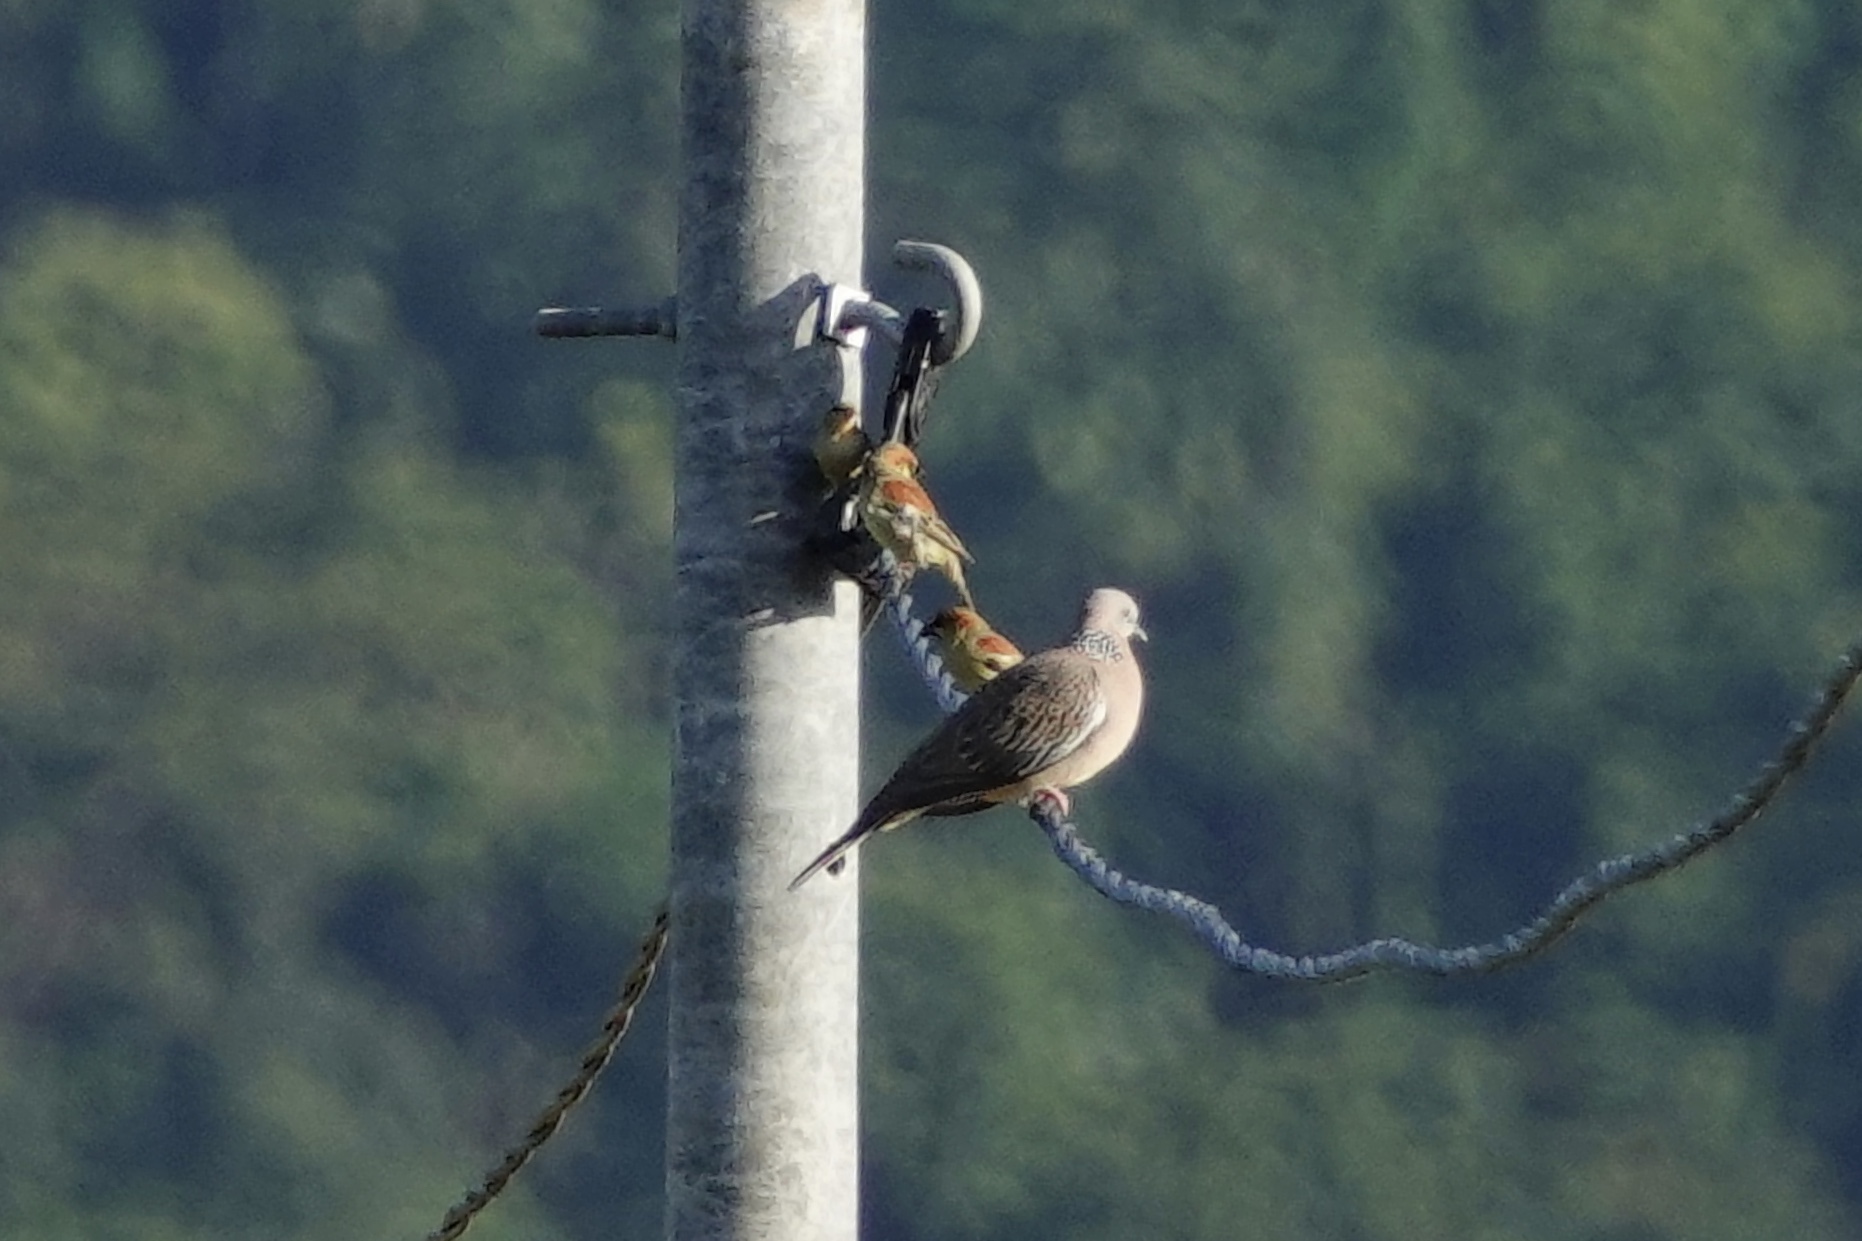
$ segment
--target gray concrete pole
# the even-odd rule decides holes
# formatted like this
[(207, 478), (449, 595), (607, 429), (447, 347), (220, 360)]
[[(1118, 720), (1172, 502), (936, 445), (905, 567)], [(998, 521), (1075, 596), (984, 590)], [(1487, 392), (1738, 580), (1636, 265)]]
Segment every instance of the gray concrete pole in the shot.
[(842, 352), (812, 340), (812, 304), (821, 280), (859, 285), (863, 234), (865, 0), (683, 0), (683, 163), (678, 297), (679, 403), (676, 461), (676, 708), (671, 857), (670, 1041), (666, 1233), (674, 1241), (852, 1241), (857, 1232), (857, 872), (790, 894), (785, 884), (857, 811), (858, 659), (854, 589), (830, 583), (799, 551), (816, 492), (807, 474), (808, 442), (822, 413), (843, 391)]

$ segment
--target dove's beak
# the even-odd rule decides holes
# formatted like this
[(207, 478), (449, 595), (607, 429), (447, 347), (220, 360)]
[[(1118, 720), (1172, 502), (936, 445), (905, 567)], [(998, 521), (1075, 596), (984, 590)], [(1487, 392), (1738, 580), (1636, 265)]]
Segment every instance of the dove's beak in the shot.
[(1134, 626), (1132, 633), (1132, 637), (1148, 643), (1149, 637), (1145, 629), (1141, 626)]

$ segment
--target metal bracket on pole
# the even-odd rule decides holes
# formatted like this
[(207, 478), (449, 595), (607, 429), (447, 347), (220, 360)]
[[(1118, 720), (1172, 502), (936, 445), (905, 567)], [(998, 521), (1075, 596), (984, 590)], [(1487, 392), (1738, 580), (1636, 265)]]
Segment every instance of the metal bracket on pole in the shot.
[[(946, 325), (931, 358), (936, 365), (947, 365), (968, 353), (976, 338), (982, 322), (983, 300), (980, 284), (971, 266), (957, 251), (938, 244), (906, 240), (896, 243), (891, 254), (896, 267), (938, 275), (949, 291), (952, 308), (939, 313)], [(903, 340), (907, 316), (884, 303), (873, 300), (867, 292), (830, 285), (824, 292), (818, 337), (858, 347), (855, 335), (871, 327), (895, 346)]]
[(895, 244), (891, 256), (896, 267), (930, 273), (938, 277), (949, 288), (952, 303), (946, 330), (931, 359), (938, 366), (948, 365), (965, 355), (973, 345), (981, 326), (984, 302), (980, 284), (971, 265), (956, 250), (934, 243), (904, 240)]
[(668, 297), (651, 306), (625, 308), (617, 310), (600, 307), (551, 307), (540, 309), (534, 318), (534, 330), (538, 335), (548, 338), (575, 338), (601, 336), (653, 336), (671, 340), (677, 337), (676, 298)]
[(903, 320), (896, 311), (872, 300), (866, 291), (843, 284), (829, 284), (822, 287), (817, 309), (814, 339), (857, 350), (863, 349), (867, 342), (869, 326), (896, 344), (902, 331)]
[[(951, 308), (944, 312), (946, 325), (931, 360), (941, 367), (962, 357), (973, 346), (983, 318), (983, 295), (973, 267), (954, 249), (933, 243), (903, 240), (893, 246), (892, 261), (902, 269), (925, 272), (941, 279), (950, 294)], [(670, 297), (646, 307), (545, 307), (535, 314), (534, 331), (545, 338), (563, 339), (608, 336), (638, 336), (677, 339), (677, 299)], [(872, 298), (866, 291), (831, 283), (824, 286), (815, 329), (816, 338), (852, 348), (864, 348), (869, 327), (896, 345), (902, 339), (907, 316)]]

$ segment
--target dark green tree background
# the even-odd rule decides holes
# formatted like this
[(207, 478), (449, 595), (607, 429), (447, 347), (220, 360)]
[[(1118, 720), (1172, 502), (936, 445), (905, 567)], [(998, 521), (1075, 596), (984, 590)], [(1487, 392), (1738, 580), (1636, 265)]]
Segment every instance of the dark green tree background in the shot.
[[(537, 304), (660, 296), (673, 281), (676, 6), (617, 0), (0, 0), (0, 1115), (0, 1231), (41, 1238), (416, 1237), (519, 1130), (593, 1031), (662, 887), (671, 359), (652, 344), (545, 345), (527, 334)], [(1024, 643), (1058, 637), (1085, 587), (1117, 582), (1147, 602), (1154, 709), (1134, 754), (1080, 802), (1088, 833), (1134, 871), (1216, 899), (1260, 942), (1310, 952), (1376, 933), (1461, 941), (1512, 926), (1585, 861), (1679, 829), (1740, 783), (1862, 620), (1862, 15), (1833, 0), (1059, 0), (893, 0), (873, 6), (872, 242), (917, 235), (958, 245), (979, 265), (992, 305), (984, 342), (946, 381), (928, 454), (944, 504), (979, 553), (978, 593)], [(902, 834), (871, 853), (865, 1057), (869, 1236), (933, 1239), (1842, 1238), (1862, 1224), (1862, 755), (1850, 728), (1750, 838), (1606, 909), (1543, 961), (1496, 979), (1306, 990), (1231, 977), (1169, 927), (1100, 902), (1046, 856), (1038, 833), (1009, 813)], [(608, 1080), (482, 1230), (485, 1241), (655, 1234), (662, 1048), (652, 1013)], [(932, 718), (888, 642), (872, 643), (878, 766)]]

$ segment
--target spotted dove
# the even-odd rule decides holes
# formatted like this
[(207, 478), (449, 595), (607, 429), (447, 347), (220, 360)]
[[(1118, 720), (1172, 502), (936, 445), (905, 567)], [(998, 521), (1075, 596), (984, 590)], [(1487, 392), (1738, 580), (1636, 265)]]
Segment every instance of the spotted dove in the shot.
[(1039, 652), (989, 681), (905, 758), (848, 829), (791, 882), (792, 891), (824, 868), (837, 873), (846, 854), (872, 834), (894, 828), (922, 815), (939, 817), (973, 813), (998, 804), (1047, 796), (1066, 804), (1064, 790), (1087, 781), (1121, 756), (1133, 738), (1142, 713), (1143, 683), (1129, 640), (1145, 638), (1136, 602), (1123, 591), (1103, 587), (1087, 596), (1078, 630), (1066, 645)]

